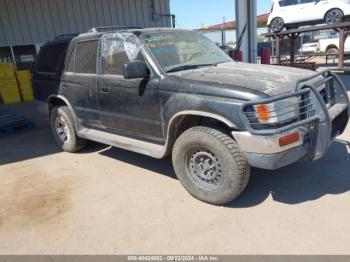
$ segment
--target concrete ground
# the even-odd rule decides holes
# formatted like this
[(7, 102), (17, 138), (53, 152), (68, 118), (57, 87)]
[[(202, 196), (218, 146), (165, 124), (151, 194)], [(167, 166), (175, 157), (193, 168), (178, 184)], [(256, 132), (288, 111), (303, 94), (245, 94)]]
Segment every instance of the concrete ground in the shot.
[[(210, 206), (191, 197), (183, 188), (174, 176), (170, 160), (157, 160), (130, 152), (93, 143), (81, 153), (71, 154), (61, 152), (54, 142), (46, 122), (38, 119), (38, 127), (32, 130), (24, 130), (13, 135), (0, 138), (0, 254), (350, 254), (350, 128), (334, 143), (325, 159), (317, 162), (301, 162), (277, 171), (253, 170), (249, 187), (239, 199), (227, 207)], [(35, 118), (31, 104), (9, 107), (23, 112)], [(350, 85), (350, 76), (347, 81)]]

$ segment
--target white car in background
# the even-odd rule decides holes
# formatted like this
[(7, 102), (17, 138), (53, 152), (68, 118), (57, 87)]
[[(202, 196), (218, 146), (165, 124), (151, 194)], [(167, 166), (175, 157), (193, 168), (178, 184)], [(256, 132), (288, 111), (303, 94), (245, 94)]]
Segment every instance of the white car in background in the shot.
[[(340, 53), (339, 52), (339, 45), (340, 41), (339, 38), (331, 38), (329, 39), (323, 39), (319, 40), (318, 47), (318, 53), (321, 53), (329, 55), (336, 54)], [(350, 53), (350, 38), (348, 37), (345, 42), (344, 47), (344, 52), (346, 53)]]
[[(339, 52), (339, 38), (330, 38), (328, 39), (322, 39), (317, 42), (303, 44), (299, 51), (300, 51), (300, 53), (305, 55), (310, 54), (316, 54), (337, 55)], [(346, 42), (345, 40), (344, 51), (346, 53), (350, 53), (350, 38), (347, 38)]]
[(268, 20), (268, 25), (275, 34), (285, 29), (296, 28), (303, 25), (328, 24), (332, 24), (341, 23), (346, 18), (350, 16), (350, 0), (274, 0), (271, 13)]
[(306, 43), (302, 45), (299, 51), (301, 54), (305, 55), (309, 54), (313, 54), (318, 53), (319, 47), (319, 42), (313, 42), (311, 43)]

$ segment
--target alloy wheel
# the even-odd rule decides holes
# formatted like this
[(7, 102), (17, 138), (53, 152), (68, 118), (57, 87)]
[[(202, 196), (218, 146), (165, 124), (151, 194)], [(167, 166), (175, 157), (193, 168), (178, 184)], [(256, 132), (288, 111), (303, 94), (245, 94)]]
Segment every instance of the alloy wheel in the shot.
[(282, 18), (276, 18), (272, 20), (271, 24), (271, 28), (274, 33), (277, 33), (281, 31), (284, 27), (284, 22)]
[(334, 10), (332, 10), (327, 13), (326, 18), (326, 23), (329, 24), (336, 24), (341, 22), (343, 17), (343, 15), (341, 11), (336, 9)]

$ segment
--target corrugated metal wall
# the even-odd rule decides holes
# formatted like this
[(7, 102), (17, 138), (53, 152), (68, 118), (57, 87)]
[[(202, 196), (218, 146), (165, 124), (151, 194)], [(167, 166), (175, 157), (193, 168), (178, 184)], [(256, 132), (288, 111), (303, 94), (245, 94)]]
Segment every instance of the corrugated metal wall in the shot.
[[(160, 21), (153, 21), (152, 17), (154, 12), (162, 14), (170, 14), (169, 0), (0, 0), (0, 46), (31, 44), (42, 43), (52, 39), (57, 35), (71, 33), (78, 33), (85, 32), (92, 27), (101, 26), (122, 25), (144, 27), (167, 27), (171, 25), (170, 17), (161, 17)], [(154, 11), (152, 7), (154, 2)]]

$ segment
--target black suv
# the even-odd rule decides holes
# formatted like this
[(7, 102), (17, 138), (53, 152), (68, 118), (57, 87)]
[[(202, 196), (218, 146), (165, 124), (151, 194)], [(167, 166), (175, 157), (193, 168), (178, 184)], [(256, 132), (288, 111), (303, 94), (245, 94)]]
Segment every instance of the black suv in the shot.
[(87, 140), (93, 140), (157, 158), (162, 158), (172, 155), (175, 172), (183, 185), (194, 197), (211, 204), (225, 204), (238, 197), (246, 187), (250, 176), (250, 166), (267, 169), (276, 169), (303, 159), (315, 160), (323, 157), (334, 138), (343, 132), (349, 120), (349, 99), (343, 84), (336, 75), (330, 72), (319, 73), (293, 68), (236, 63), (206, 37), (192, 31), (169, 29), (132, 29), (107, 32), (95, 31), (74, 37), (60, 38), (48, 43), (41, 49), (33, 79), (35, 98), (42, 108), (49, 113), (53, 135), (64, 151), (75, 152), (86, 145)]

